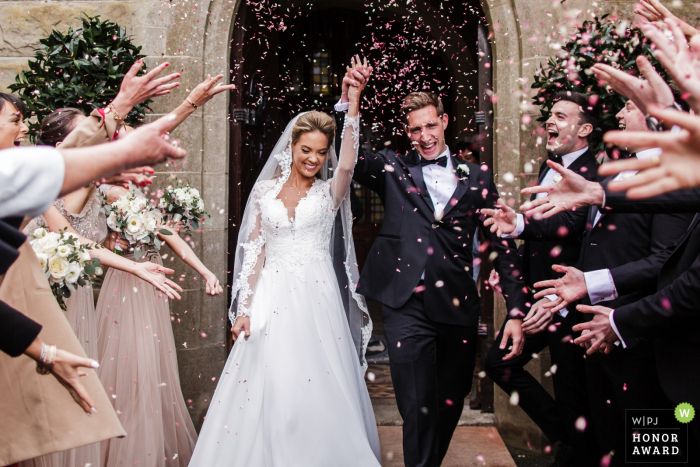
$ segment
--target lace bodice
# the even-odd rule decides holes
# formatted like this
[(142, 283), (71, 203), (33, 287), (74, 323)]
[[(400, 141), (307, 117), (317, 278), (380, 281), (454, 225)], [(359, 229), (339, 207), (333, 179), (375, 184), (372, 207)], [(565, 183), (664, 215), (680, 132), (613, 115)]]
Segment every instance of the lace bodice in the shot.
[[(67, 209), (62, 198), (55, 200), (53, 205), (76, 231), (80, 235), (97, 243), (101, 243), (106, 238), (107, 230), (106, 220), (101, 205), (100, 195), (97, 189), (93, 189), (90, 194), (82, 210), (79, 214), (74, 214)], [(46, 223), (42, 216), (32, 220), (25, 229), (25, 234), (30, 234), (42, 225)]]
[(265, 238), (265, 260), (264, 267), (279, 267), (300, 272), (299, 266), (324, 260), (330, 258), (330, 240), (336, 212), (330, 190), (330, 181), (316, 180), (305, 197), (301, 199), (296, 208), (294, 218), (288, 218), (288, 211), (273, 189), (274, 181), (260, 182), (261, 197), (259, 204), (261, 212), (261, 223)]

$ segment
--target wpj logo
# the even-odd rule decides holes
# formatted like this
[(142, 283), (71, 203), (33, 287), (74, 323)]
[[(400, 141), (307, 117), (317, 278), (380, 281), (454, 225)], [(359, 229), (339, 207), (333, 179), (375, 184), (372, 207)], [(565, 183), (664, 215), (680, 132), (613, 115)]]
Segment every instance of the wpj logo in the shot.
[(688, 421), (692, 420), (691, 416), (692, 406), (683, 407), (678, 407), (688, 413), (678, 414), (678, 410), (670, 409), (626, 409), (626, 449), (625, 458), (626, 462), (659, 463), (688, 463)]

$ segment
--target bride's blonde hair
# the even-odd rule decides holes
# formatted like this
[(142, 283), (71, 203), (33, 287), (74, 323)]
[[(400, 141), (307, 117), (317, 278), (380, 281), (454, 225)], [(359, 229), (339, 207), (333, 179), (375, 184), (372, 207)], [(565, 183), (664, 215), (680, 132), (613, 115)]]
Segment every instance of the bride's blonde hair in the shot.
[(332, 117), (323, 112), (315, 111), (310, 111), (298, 118), (292, 131), (291, 139), (292, 145), (295, 145), (298, 141), (302, 134), (315, 131), (318, 131), (324, 134), (327, 138), (329, 147), (333, 144), (335, 136), (335, 123)]

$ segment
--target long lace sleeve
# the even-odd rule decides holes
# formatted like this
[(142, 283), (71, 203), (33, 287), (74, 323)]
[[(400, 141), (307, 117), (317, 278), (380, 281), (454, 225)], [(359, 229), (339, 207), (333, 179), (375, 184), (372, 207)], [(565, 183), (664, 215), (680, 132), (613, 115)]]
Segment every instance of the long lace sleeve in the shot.
[(260, 201), (261, 191), (256, 185), (251, 196), (251, 206), (253, 218), (250, 227), (242, 226), (240, 227), (251, 232), (242, 240), (239, 236), (239, 243), (236, 250), (236, 254), (234, 275), (235, 279), (233, 289), (233, 300), (229, 312), (229, 318), (232, 325), (239, 316), (250, 316), (250, 306), (265, 258), (265, 235), (261, 223)]
[(343, 199), (349, 191), (350, 188), (359, 150), (359, 115), (352, 117), (346, 114), (341, 139), (341, 146), (338, 165), (333, 176), (330, 187), (335, 207), (338, 208)]

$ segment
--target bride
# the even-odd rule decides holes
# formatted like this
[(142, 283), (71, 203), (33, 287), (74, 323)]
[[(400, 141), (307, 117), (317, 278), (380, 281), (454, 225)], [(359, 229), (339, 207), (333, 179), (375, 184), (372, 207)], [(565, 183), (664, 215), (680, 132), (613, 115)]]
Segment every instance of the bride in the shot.
[[(379, 466), (380, 454), (376, 423), (363, 376), (366, 366), (364, 354), (372, 328), (364, 299), (354, 291), (358, 275), (352, 237), (349, 191), (359, 146), (359, 109), (360, 87), (349, 88), (350, 107), (345, 119), (339, 162), (333, 148), (335, 126), (332, 117), (317, 111), (302, 113), (289, 123), (251, 192), (242, 221), (237, 244), (230, 316), (236, 343), (228, 359), (210, 405), (190, 466), (285, 466)], [(352, 68), (369, 67), (358, 59), (352, 59)]]

